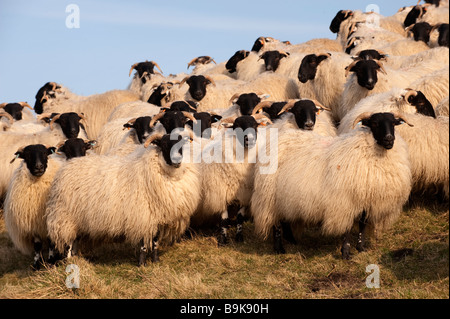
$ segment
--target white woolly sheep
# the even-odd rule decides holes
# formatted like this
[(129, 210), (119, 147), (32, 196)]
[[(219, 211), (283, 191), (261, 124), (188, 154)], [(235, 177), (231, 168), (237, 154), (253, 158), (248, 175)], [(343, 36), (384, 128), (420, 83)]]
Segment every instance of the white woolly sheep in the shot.
[(408, 199), (411, 188), (411, 172), (406, 143), (399, 137), (395, 138), (394, 126), (404, 122), (400, 116), (389, 113), (367, 114), (362, 115), (354, 122), (362, 122), (364, 126), (342, 136), (332, 137), (323, 137), (313, 132), (297, 131), (279, 136), (278, 151), (278, 169), (275, 174), (255, 174), (254, 189), (251, 201), (251, 211), (255, 225), (256, 232), (266, 238), (271, 230), (274, 229), (274, 248), (277, 253), (285, 253), (281, 241), (280, 222), (320, 225), (324, 235), (346, 235), (342, 248), (342, 256), (348, 260), (350, 253), (350, 231), (355, 221), (360, 220), (361, 227), (357, 249), (364, 250), (364, 228), (366, 224), (373, 226), (380, 231), (388, 227), (400, 215), (403, 206)]
[[(189, 219), (199, 204), (201, 189), (200, 178), (196, 165), (182, 162), (182, 145), (185, 139), (171, 139), (170, 135), (154, 135), (148, 139), (143, 147), (138, 147), (136, 151), (125, 157), (94, 155), (88, 157), (73, 159), (58, 172), (52, 185), (46, 211), (47, 225), (50, 239), (54, 242), (57, 250), (62, 251), (69, 246), (67, 257), (71, 257), (73, 245), (78, 236), (87, 235), (94, 241), (123, 237), (131, 244), (140, 245), (139, 265), (145, 265), (148, 248), (153, 244), (152, 261), (158, 261), (157, 246), (160, 241), (172, 241), (183, 234), (189, 224)], [(106, 174), (98, 174), (101, 170)]]
[[(28, 255), (34, 251), (34, 256), (33, 269), (39, 269), (42, 262), (42, 247), (45, 243), (49, 245), (49, 262), (55, 262), (55, 256), (51, 243), (47, 243), (48, 234), (46, 224), (44, 217), (45, 209), (50, 187), (54, 177), (59, 168), (65, 164), (65, 159), (86, 155), (86, 151), (92, 147), (94, 141), (84, 141), (78, 138), (66, 140), (55, 147), (49, 147), (41, 144), (35, 145), (29, 145), (18, 149), (12, 162), (19, 158), (24, 160), (15, 171), (8, 189), (4, 205), (4, 215), (6, 228), (11, 239), (15, 247), (22, 253)], [(51, 155), (56, 152), (64, 152), (66, 156), (56, 155)]]
[[(408, 112), (408, 118), (415, 126), (411, 128), (399, 127), (398, 131), (407, 144), (410, 158), (413, 184), (413, 191), (427, 191), (439, 189), (444, 191), (445, 199), (449, 198), (449, 127), (449, 121), (448, 117), (442, 116), (435, 118), (421, 114), (414, 114), (419, 111), (417, 106), (414, 106), (409, 103), (416, 104), (413, 97), (417, 92), (413, 90), (406, 91), (397, 89), (386, 93), (374, 95), (359, 102), (342, 120), (338, 130), (339, 135), (344, 134), (352, 130), (352, 123), (358, 115), (363, 112)], [(428, 100), (428, 105), (432, 108), (431, 104)]]

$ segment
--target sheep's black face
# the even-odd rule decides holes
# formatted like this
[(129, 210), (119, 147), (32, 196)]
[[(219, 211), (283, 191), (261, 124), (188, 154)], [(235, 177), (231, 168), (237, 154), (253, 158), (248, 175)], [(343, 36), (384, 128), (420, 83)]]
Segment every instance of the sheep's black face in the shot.
[(22, 114), (23, 106), (18, 103), (10, 103), (3, 107), (4, 110), (12, 116), (15, 121), (23, 120), (22, 119)]
[(439, 7), (440, 4), (440, 0), (425, 0), (425, 3), (427, 3), (435, 5), (435, 6)]
[(64, 144), (60, 147), (59, 146), (58, 152), (64, 152), (67, 160), (78, 157), (82, 157), (86, 155), (87, 150), (91, 149), (96, 143), (95, 141), (90, 141), (86, 142), (82, 139), (78, 138), (71, 138), (67, 140), (66, 140)]
[(377, 74), (380, 67), (375, 61), (371, 60), (364, 60), (360, 61), (349, 70), (356, 74), (358, 83), (360, 86), (369, 90), (374, 90), (375, 86), (378, 81), (378, 77)]
[(206, 112), (202, 112), (198, 113), (192, 114), (197, 121), (197, 125), (200, 125), (200, 131), (194, 127), (193, 121), (190, 120), (185, 124), (191, 127), (196, 135), (196, 136), (201, 137), (208, 139), (211, 138), (211, 133), (212, 123), (216, 123), (222, 119), (222, 116), (208, 113)]
[(359, 53), (357, 57), (363, 60), (369, 60), (373, 59), (374, 60), (379, 60), (379, 61), (387, 58), (387, 56), (378, 52), (377, 50), (370, 49), (368, 50), (364, 50)]
[(236, 72), (236, 68), (238, 63), (248, 57), (249, 53), (250, 52), (243, 50), (239, 50), (241, 51), (237, 51), (227, 62), (225, 66), (229, 73), (233, 73)]
[(150, 127), (150, 122), (152, 118), (150, 116), (146, 116), (144, 117), (140, 117), (135, 120), (134, 123), (130, 124), (128, 123), (124, 124), (124, 127), (127, 128), (134, 129), (137, 138), (140, 144), (143, 144), (153, 131), (153, 128)]
[(258, 122), (251, 116), (246, 115), (237, 118), (234, 122), (233, 127), (232, 127), (235, 132), (237, 139), (242, 146), (247, 149), (250, 149), (256, 146)]
[(438, 29), (439, 35), (438, 42), (439, 46), (442, 46), (449, 47), (449, 24), (441, 24)]
[(61, 114), (59, 118), (54, 122), (60, 125), (63, 132), (67, 138), (74, 138), (78, 137), (80, 130), (80, 125), (81, 125), (80, 121), (81, 119), (78, 114), (74, 112), (69, 112), (71, 113), (65, 113)]
[(187, 120), (183, 113), (178, 111), (167, 111), (164, 116), (160, 119), (160, 123), (162, 124), (165, 129), (167, 133), (171, 133), (173, 130), (178, 129), (184, 128), (186, 124)]
[(267, 113), (272, 121), (280, 118), (282, 114), (278, 115), (279, 113), (287, 103), (288, 102), (275, 102), (269, 107), (264, 107), (263, 110), (266, 114)]
[[(53, 90), (54, 87), (51, 82), (47, 82), (44, 86), (39, 89), (35, 97), (36, 99), (34, 107), (36, 114), (42, 114), (43, 112), (43, 104), (50, 98), (55, 98), (56, 96), (54, 91)], [(61, 87), (62, 86), (56, 85), (55, 89), (60, 89)], [(46, 94), (46, 98), (42, 99)]]
[(206, 89), (207, 85), (211, 83), (210, 81), (203, 76), (199, 75), (201, 76), (191, 76), (186, 82), (189, 86), (189, 92), (194, 99), (198, 101), (200, 101), (205, 97), (206, 93)]
[(405, 28), (410, 26), (416, 23), (417, 19), (422, 15), (422, 9), (424, 13), (426, 10), (426, 8), (425, 7), (415, 6), (408, 14), (405, 19), (404, 24)]
[(236, 102), (236, 104), (240, 107), (240, 111), (242, 115), (251, 115), (253, 111), (254, 108), (261, 102), (261, 98), (257, 95), (254, 93), (250, 93), (246, 94), (241, 94)]
[(152, 144), (157, 145), (161, 150), (164, 159), (167, 165), (171, 166), (175, 168), (179, 168), (181, 166), (183, 158), (183, 149), (182, 147), (184, 143), (182, 138), (179, 134), (176, 139), (171, 139), (171, 134), (166, 134), (160, 139), (153, 141)]
[[(144, 84), (146, 83), (148, 79), (150, 79), (151, 74), (154, 74), (154, 70), (155, 64), (151, 62), (147, 61), (146, 62), (142, 62), (137, 64), (134, 68), (137, 72), (139, 77), (140, 78), (142, 83)], [(146, 73), (145, 76), (144, 75), (143, 77), (144, 73)]]
[(430, 39), (430, 34), (432, 29), (431, 25), (426, 22), (422, 22), (414, 25), (414, 26), (411, 30), (414, 35), (415, 42), (416, 41), (422, 41), (426, 43), (428, 43)]
[(266, 51), (259, 57), (264, 60), (265, 64), (265, 70), (267, 71), (271, 71), (275, 72), (278, 69), (280, 61), (282, 58), (286, 58), (288, 55), (284, 53), (282, 53), (278, 51)]
[(372, 132), (373, 136), (377, 143), (379, 145), (388, 150), (392, 149), (394, 145), (395, 137), (395, 126), (399, 125), (404, 123), (401, 118), (395, 118), (392, 113), (374, 113), (370, 118), (362, 120), (362, 125), (370, 128)]
[(339, 32), (341, 23), (350, 17), (352, 14), (347, 11), (343, 10), (340, 10), (333, 19), (331, 23), (329, 28), (332, 33), (337, 33)]
[(36, 145), (30, 145), (19, 151), (15, 153), (16, 156), (24, 160), (30, 172), (33, 176), (40, 177), (44, 174), (47, 168), (48, 160), (48, 156), (52, 154), (56, 149), (53, 147), (48, 148), (40, 144)]
[(319, 110), (313, 102), (309, 100), (303, 100), (295, 103), (293, 107), (290, 110), (291, 113), (293, 113), (298, 127), (303, 130), (307, 130), (311, 131), (314, 129), (316, 121), (316, 114)]
[(255, 52), (259, 52), (264, 46), (264, 39), (261, 37), (259, 38), (255, 41), (253, 46), (251, 50), (251, 51)]
[(316, 75), (317, 69), (320, 63), (329, 57), (325, 55), (316, 56), (318, 55), (312, 54), (304, 57), (300, 66), (298, 74), (298, 78), (301, 83), (306, 83), (310, 80), (314, 80)]
[(408, 97), (408, 103), (416, 107), (417, 113), (421, 114), (425, 116), (429, 116), (435, 118), (436, 118), (436, 115), (434, 109), (432, 105), (421, 91), (417, 91), (417, 95), (416, 96), (412, 95)]

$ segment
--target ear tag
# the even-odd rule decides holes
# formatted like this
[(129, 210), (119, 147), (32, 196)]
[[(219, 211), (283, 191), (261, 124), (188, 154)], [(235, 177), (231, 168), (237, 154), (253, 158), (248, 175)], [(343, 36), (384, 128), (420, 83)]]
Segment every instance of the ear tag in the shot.
[(55, 154), (55, 150), (51, 149), (51, 154)]
[(317, 115), (321, 115), (320, 114), (322, 110), (320, 108), (317, 112)]

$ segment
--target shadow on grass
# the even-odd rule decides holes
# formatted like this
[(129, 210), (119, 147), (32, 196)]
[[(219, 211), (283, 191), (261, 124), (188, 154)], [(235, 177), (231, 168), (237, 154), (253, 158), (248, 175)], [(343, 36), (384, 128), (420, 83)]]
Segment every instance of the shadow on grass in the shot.
[(424, 282), (428, 281), (439, 280), (449, 277), (449, 244), (442, 242), (432, 242), (424, 244), (417, 249), (405, 248), (389, 252), (382, 255), (381, 261), (385, 268), (389, 268), (399, 280), (420, 280)]

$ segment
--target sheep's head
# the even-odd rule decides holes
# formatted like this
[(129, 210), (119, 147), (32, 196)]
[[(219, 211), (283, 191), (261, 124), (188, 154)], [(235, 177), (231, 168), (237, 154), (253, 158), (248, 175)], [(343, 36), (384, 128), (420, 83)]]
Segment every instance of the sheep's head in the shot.
[(258, 38), (257, 38), (251, 50), (251, 51), (255, 52), (259, 52), (262, 48), (263, 49), (266, 43), (274, 42), (276, 41), (274, 38), (270, 37), (260, 37)]
[(257, 136), (257, 128), (261, 125), (265, 125), (263, 121), (269, 122), (271, 124), (273, 123), (265, 116), (261, 114), (254, 115), (245, 115), (238, 117), (233, 117), (222, 120), (222, 125), (233, 129), (237, 139), (242, 146), (247, 149), (250, 149), (256, 146)]
[(388, 55), (383, 52), (379, 50), (367, 49), (369, 50), (365, 50), (358, 52), (355, 56), (351, 57), (356, 61), (357, 60), (370, 60), (387, 61)]
[(53, 130), (55, 123), (60, 125), (62, 131), (67, 138), (74, 138), (79, 136), (80, 128), (85, 129), (85, 125), (82, 124), (81, 121), (86, 121), (86, 118), (83, 113), (68, 112), (69, 113), (46, 113), (39, 115), (38, 119), (46, 122), (50, 124), (50, 129)]
[(193, 116), (197, 121), (197, 125), (200, 125), (200, 131), (194, 126), (194, 122), (190, 119), (186, 124), (186, 125), (191, 127), (193, 130), (196, 136), (208, 139), (211, 138), (211, 132), (212, 124), (218, 122), (222, 119), (222, 116), (218, 115), (219, 114), (205, 112), (201, 112), (199, 113), (194, 113)]
[(56, 147), (57, 153), (62, 152), (66, 155), (66, 159), (69, 160), (76, 157), (82, 157), (86, 155), (87, 150), (91, 149), (98, 143), (94, 140), (85, 140), (78, 138), (70, 138), (63, 142), (59, 143)]
[(22, 112), (25, 107), (26, 107), (32, 110), (31, 106), (26, 102), (21, 102), (17, 103), (4, 103), (0, 104), (0, 111), (2, 110), (10, 114), (13, 118), (13, 119), (17, 121), (22, 120)]
[(209, 56), (199, 56), (199, 57), (192, 59), (188, 64), (188, 68), (194, 65), (201, 64), (208, 64), (212, 62), (212, 63), (216, 64), (216, 63), (213, 58), (212, 58)]
[(413, 36), (415, 41), (422, 41), (427, 44), (430, 40), (430, 35), (433, 28), (429, 23), (425, 22), (421, 22), (410, 26), (406, 30), (410, 35), (410, 32)]
[(30, 145), (21, 148), (14, 154), (15, 158), (9, 163), (13, 163), (17, 158), (23, 159), (25, 162), (31, 174), (36, 177), (41, 177), (45, 172), (47, 168), (48, 160), (48, 156), (54, 153), (56, 149), (55, 147), (49, 147), (45, 145), (39, 144), (34, 145)]
[(60, 92), (61, 90), (61, 86), (54, 82), (47, 82), (44, 86), (39, 89), (35, 97), (36, 99), (34, 107), (36, 114), (42, 114), (43, 112), (43, 106), (47, 101), (51, 99), (56, 98), (56, 93)]
[(135, 70), (137, 71), (137, 75), (143, 84), (145, 84), (150, 78), (152, 74), (157, 74), (160, 72), (154, 71), (155, 66), (161, 73), (159, 74), (163, 73), (161, 69), (157, 63), (153, 61), (146, 61), (144, 62), (136, 63), (132, 65), (129, 72), (129, 76), (131, 76), (132, 71)]
[(329, 28), (332, 33), (337, 33), (339, 32), (341, 23), (350, 17), (353, 16), (353, 11), (349, 10), (340, 10), (333, 19), (331, 23)]
[(314, 80), (317, 72), (317, 69), (321, 62), (325, 60), (330, 57), (331, 57), (331, 54), (327, 53), (322, 53), (317, 55), (315, 54), (311, 54), (304, 57), (301, 63), (298, 74), (298, 78), (301, 83), (306, 83), (310, 80)]
[(149, 98), (147, 102), (154, 105), (158, 106), (162, 106), (162, 101), (165, 100), (166, 102), (169, 101), (171, 95), (171, 91), (175, 83), (171, 82), (164, 82), (162, 83), (153, 85), (152, 90), (153, 88), (153, 91)]
[(298, 127), (303, 130), (308, 130), (312, 131), (314, 129), (316, 121), (316, 114), (320, 114), (320, 112), (325, 110), (330, 111), (330, 108), (325, 107), (315, 100), (304, 99), (302, 100), (293, 100), (288, 102), (278, 114), (279, 115), (289, 111), (293, 114)]
[(150, 125), (150, 123), (152, 119), (152, 117), (148, 116), (143, 116), (145, 117), (141, 117), (132, 119), (123, 125), (124, 129), (133, 129), (138, 140), (140, 144), (144, 143), (146, 139), (150, 136), (154, 129)]
[(438, 30), (439, 34), (438, 41), (439, 46), (442, 46), (449, 47), (449, 24), (447, 23), (441, 23), (443, 24), (438, 24), (433, 27), (432, 32), (435, 30)]
[(173, 111), (186, 112), (193, 113), (197, 112), (198, 104), (199, 103), (190, 100), (188, 101), (175, 101), (166, 105), (163, 109), (165, 111)]
[(364, 126), (370, 129), (375, 140), (376, 140), (377, 144), (388, 150), (392, 149), (394, 145), (395, 137), (395, 126), (397, 126), (405, 123), (412, 127), (413, 125), (406, 120), (404, 116), (398, 114), (388, 113), (364, 113), (359, 115), (354, 122), (354, 127), (359, 123)]
[(183, 129), (188, 121), (189, 120), (193, 121), (195, 124), (197, 121), (193, 115), (193, 114), (188, 112), (172, 111), (168, 111), (159, 113), (153, 117), (149, 124), (152, 129), (158, 121), (163, 126), (167, 133), (171, 133), (177, 129)]
[(290, 54), (287, 52), (275, 50), (273, 51), (267, 51), (260, 55), (259, 59), (263, 59), (265, 63), (265, 70), (267, 71), (271, 71), (275, 72), (278, 68), (281, 60), (283, 58), (287, 58)]
[(151, 145), (155, 146), (160, 150), (166, 164), (175, 168), (179, 168), (181, 166), (183, 158), (183, 146), (189, 139), (180, 135), (176, 135), (176, 137), (172, 134), (168, 134), (164, 135), (160, 134), (156, 134), (149, 137), (145, 143), (143, 147), (147, 148)]
[(427, 11), (427, 9), (425, 6), (417, 5), (413, 7), (406, 17), (404, 21), (404, 27), (406, 28), (416, 23), (416, 21), (422, 17)]
[(231, 97), (230, 102), (239, 106), (240, 111), (241, 115), (252, 115), (253, 110), (262, 100), (263, 99), (268, 97), (268, 95), (252, 93), (246, 93), (242, 94), (238, 93)]
[(180, 87), (185, 83), (189, 84), (189, 90), (188, 90), (193, 99), (197, 101), (201, 101), (205, 96), (207, 92), (206, 87), (207, 89), (207, 86), (211, 84), (211, 85), (215, 86), (213, 79), (208, 76), (198, 75), (192, 75), (194, 76), (187, 77), (183, 79), (179, 85)]
[(422, 92), (410, 89), (407, 89), (407, 93), (403, 96), (403, 99), (409, 104), (415, 107), (417, 111), (417, 113), (435, 118), (436, 118), (436, 115), (434, 109), (432, 105)]
[(369, 90), (374, 90), (375, 86), (378, 81), (378, 77), (377, 73), (380, 72), (387, 74), (381, 62), (373, 60), (358, 60), (349, 65), (346, 69), (346, 77), (351, 72), (356, 73), (358, 83), (360, 86)]
[(237, 51), (227, 62), (225, 66), (229, 73), (234, 73), (236, 72), (237, 64), (241, 61), (248, 57), (248, 56), (250, 53), (249, 51), (241, 50), (239, 51)]
[(282, 114), (283, 113), (280, 113), (284, 107), (288, 102), (279, 102), (267, 101), (263, 101), (257, 105), (254, 109), (252, 113), (253, 116), (261, 111), (262, 111), (269, 115), (270, 119), (273, 121), (280, 118)]

